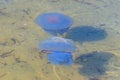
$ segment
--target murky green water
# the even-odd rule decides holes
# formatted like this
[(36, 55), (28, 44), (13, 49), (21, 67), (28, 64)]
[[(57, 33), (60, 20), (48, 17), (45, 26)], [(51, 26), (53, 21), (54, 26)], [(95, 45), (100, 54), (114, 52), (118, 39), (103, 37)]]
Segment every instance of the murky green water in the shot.
[[(0, 80), (119, 80), (120, 78), (120, 22), (120, 11), (119, 7), (120, 3), (120, 0), (0, 0)], [(51, 64), (49, 64), (46, 58), (46, 55), (40, 54), (38, 48), (38, 43), (50, 37), (52, 37), (53, 36), (47, 33), (34, 22), (35, 18), (40, 14), (44, 13), (46, 12), (57, 12), (65, 14), (73, 18), (74, 22), (71, 29), (70, 30), (74, 29), (78, 27), (79, 28), (76, 33), (74, 32), (70, 32), (70, 34), (75, 36), (79, 39), (72, 38), (75, 42), (77, 49), (76, 54), (74, 54), (76, 62), (78, 59), (78, 63), (68, 67), (64, 66), (56, 66), (56, 67)], [(89, 41), (89, 38), (85, 41), (82, 40), (82, 43), (76, 40), (78, 40), (83, 38), (79, 38), (80, 33), (82, 34), (79, 30), (81, 31), (81, 27), (83, 28), (86, 26), (103, 30), (106, 34), (104, 38), (97, 40)], [(83, 55), (93, 53), (95, 51), (102, 53), (107, 52), (108, 54), (103, 56), (102, 54), (97, 56), (95, 56), (99, 58), (98, 59), (89, 57), (85, 57), (85, 59), (80, 62), (78, 58)], [(100, 65), (93, 62), (97, 61), (96, 60), (100, 61), (101, 60), (105, 60), (106, 63), (100, 63), (103, 69), (95, 67), (96, 68), (95, 72), (87, 68), (92, 68), (85, 65), (90, 66), (94, 64), (95, 65)], [(92, 32), (92, 33), (84, 35), (84, 36), (88, 37), (94, 34), (103, 35), (103, 32), (99, 33), (98, 31)], [(91, 64), (87, 64), (91, 62)], [(93, 77), (94, 79), (90, 78)]]

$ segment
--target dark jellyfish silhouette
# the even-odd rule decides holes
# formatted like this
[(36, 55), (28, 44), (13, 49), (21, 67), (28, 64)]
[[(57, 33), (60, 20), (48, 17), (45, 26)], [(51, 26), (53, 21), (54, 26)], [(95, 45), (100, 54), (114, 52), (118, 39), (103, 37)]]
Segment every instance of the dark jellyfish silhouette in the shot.
[(80, 56), (75, 59), (75, 64), (79, 64), (82, 65), (82, 68), (79, 68), (79, 73), (86, 76), (90, 78), (90, 80), (99, 80), (99, 77), (105, 74), (107, 64), (108, 64), (110, 57), (111, 59), (114, 55), (110, 53), (106, 52), (96, 52), (96, 51), (91, 53), (85, 54), (84, 54)]
[(60, 37), (53, 37), (40, 43), (39, 46), (40, 51), (44, 53), (48, 53), (47, 56), (49, 62), (56, 65), (69, 65), (73, 64), (72, 53), (76, 51), (76, 48), (74, 44), (71, 40), (62, 38)]
[(69, 16), (59, 13), (58, 13), (52, 12), (54, 13), (45, 13), (38, 16), (35, 20), (36, 23), (40, 26), (47, 32), (53, 35), (62, 34), (68, 30), (71, 25), (72, 25), (73, 21)]
[(96, 41), (101, 40), (105, 38), (106, 38), (107, 34), (105, 30), (99, 28), (95, 28), (91, 26), (81, 26), (73, 28), (68, 31), (67, 32), (66, 38), (73, 39), (71, 40), (77, 41), (81, 43), (86, 42)]
[(56, 65), (64, 65), (68, 66), (73, 64), (73, 60), (72, 55), (70, 52), (62, 52), (58, 51), (54, 51), (50, 53), (47, 55), (47, 57), (49, 62)]

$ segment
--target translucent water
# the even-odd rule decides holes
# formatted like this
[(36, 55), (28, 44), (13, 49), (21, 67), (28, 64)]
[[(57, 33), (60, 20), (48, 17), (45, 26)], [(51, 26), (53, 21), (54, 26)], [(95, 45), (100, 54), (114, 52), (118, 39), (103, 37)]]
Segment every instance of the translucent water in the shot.
[[(0, 0), (0, 80), (120, 80), (120, 22), (120, 11), (119, 7), (120, 5), (120, 0)], [(53, 36), (46, 32), (39, 26), (34, 21), (38, 15), (45, 13), (49, 13), (47, 12), (56, 12), (67, 15), (68, 16), (72, 18), (74, 22), (73, 24), (66, 33), (66, 34), (65, 38), (70, 39), (74, 42), (75, 46), (77, 46), (76, 54), (73, 54), (73, 61), (74, 63), (70, 66), (56, 66), (52, 64), (51, 65), (47, 59), (47, 54), (44, 54), (40, 53), (39, 46), (38, 48), (39, 43)], [(95, 65), (98, 63), (99, 66)], [(77, 61), (77, 63), (74, 62)]]

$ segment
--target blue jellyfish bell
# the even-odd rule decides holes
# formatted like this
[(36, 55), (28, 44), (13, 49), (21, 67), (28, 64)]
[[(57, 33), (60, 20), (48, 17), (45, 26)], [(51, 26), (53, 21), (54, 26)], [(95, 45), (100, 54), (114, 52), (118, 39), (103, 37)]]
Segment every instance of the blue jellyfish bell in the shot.
[(60, 37), (53, 37), (49, 39), (44, 41), (39, 44), (39, 49), (42, 51), (46, 51), (48, 53), (47, 56), (49, 62), (53, 64), (60, 65), (69, 65), (73, 64), (72, 53), (76, 51), (76, 48), (74, 44), (71, 40), (62, 38)]
[(57, 13), (45, 13), (40, 15), (35, 19), (35, 22), (40, 26), (47, 32), (53, 35), (62, 34), (67, 31), (72, 24), (73, 22), (73, 20), (69, 17), (63, 14)]
[(64, 65), (68, 66), (73, 64), (73, 60), (72, 55), (70, 52), (64, 52), (54, 51), (50, 53), (47, 55), (47, 57), (49, 62), (56, 65)]
[(71, 52), (72, 53), (76, 51), (76, 47), (73, 41), (72, 40), (59, 37), (53, 37), (49, 39), (42, 42), (40, 42), (39, 47), (40, 51), (44, 51), (42, 50), (47, 51), (56, 51), (67, 52)]

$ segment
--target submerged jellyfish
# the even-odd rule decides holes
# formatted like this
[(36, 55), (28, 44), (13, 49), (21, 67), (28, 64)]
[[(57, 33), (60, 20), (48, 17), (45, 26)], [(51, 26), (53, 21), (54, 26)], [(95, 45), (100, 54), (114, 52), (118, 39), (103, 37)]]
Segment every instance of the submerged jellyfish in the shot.
[(64, 52), (54, 51), (49, 54), (47, 56), (49, 62), (56, 65), (64, 65), (68, 66), (72, 64), (73, 64), (73, 60), (72, 55), (70, 52)]
[(60, 37), (53, 37), (40, 43), (39, 46), (40, 51), (44, 51), (44, 52), (48, 51), (52, 52), (50, 51), (56, 51), (67, 52), (71, 52), (71, 53), (76, 51), (76, 47), (73, 42), (73, 41), (69, 39), (65, 39)]
[(72, 24), (73, 22), (73, 20), (69, 17), (63, 14), (57, 13), (45, 13), (40, 15), (35, 19), (35, 22), (40, 26), (47, 32), (53, 35), (62, 34), (67, 31)]
[(53, 64), (60, 65), (69, 65), (73, 64), (72, 53), (76, 51), (76, 48), (72, 41), (68, 39), (66, 39), (59, 37), (53, 37), (49, 39), (44, 41), (39, 44), (39, 48), (42, 52), (47, 53), (48, 53), (47, 56), (49, 62)]

